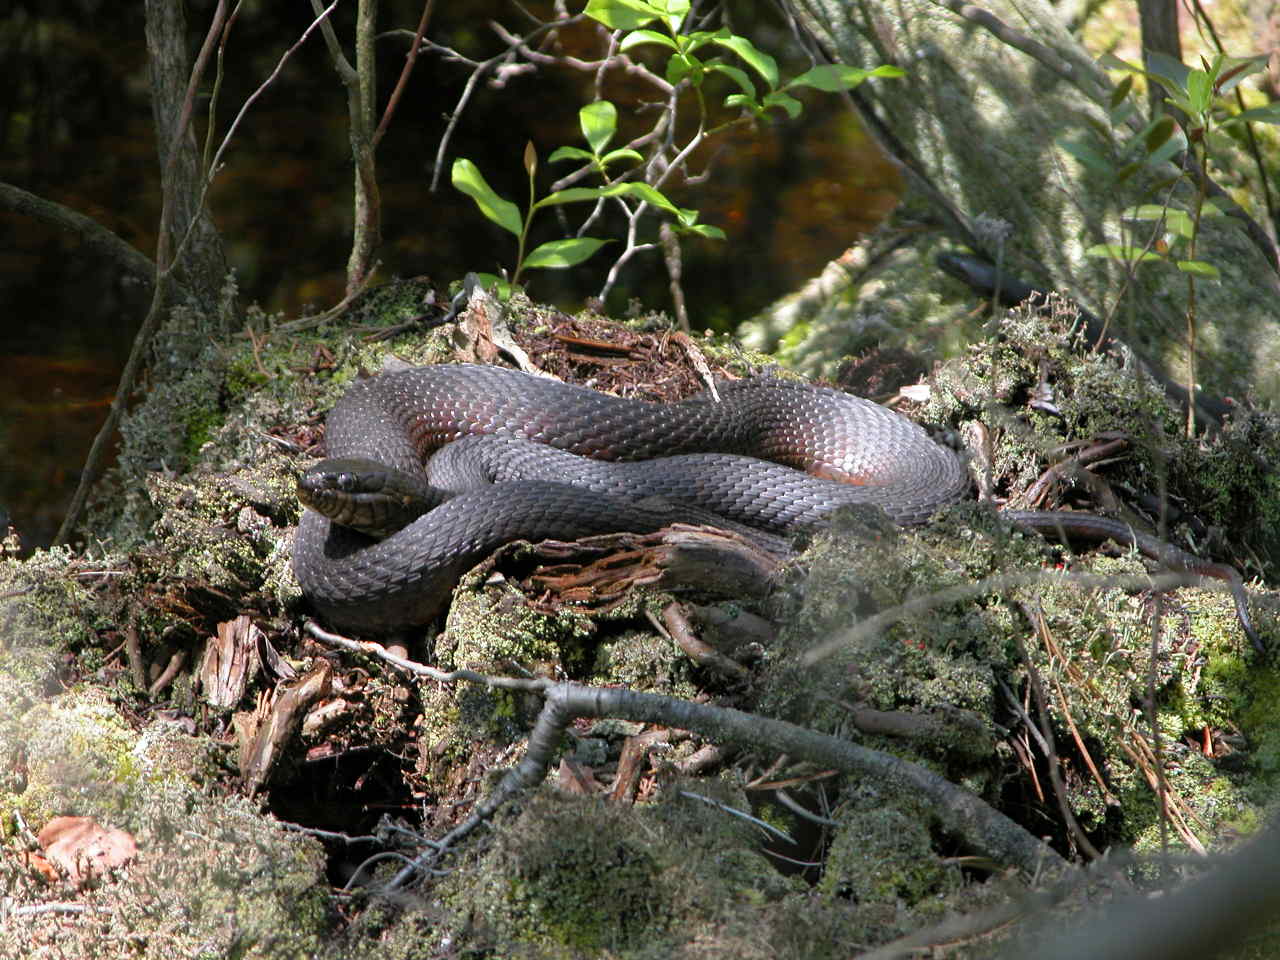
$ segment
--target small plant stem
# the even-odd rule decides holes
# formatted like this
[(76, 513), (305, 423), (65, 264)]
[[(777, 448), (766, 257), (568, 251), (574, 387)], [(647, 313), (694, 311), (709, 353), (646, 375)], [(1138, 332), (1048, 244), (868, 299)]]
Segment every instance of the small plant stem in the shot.
[(527, 238), (534, 213), (535, 197), (535, 186), (534, 171), (529, 169), (529, 201), (522, 228), (518, 241), (517, 261), (515, 270), (511, 281), (513, 285), (518, 284), (523, 271)]
[[(1195, 432), (1196, 339), (1195, 296), (1195, 283), (1193, 275), (1187, 274), (1188, 290), (1187, 318), (1188, 338), (1188, 396), (1186, 434), (1188, 439), (1193, 439)], [(1192, 252), (1194, 256), (1194, 246)]]
[[(1197, 339), (1195, 274), (1187, 272), (1188, 289), (1187, 312), (1188, 352), (1188, 394), (1186, 435), (1188, 439), (1193, 439), (1195, 432), (1196, 361)], [(1205, 169), (1208, 158), (1206, 149), (1199, 158), (1191, 235), (1188, 241), (1188, 260), (1194, 262), (1197, 258), (1198, 238), (1203, 208), (1207, 191), (1207, 173)], [(1209, 132), (1205, 125), (1205, 136)]]

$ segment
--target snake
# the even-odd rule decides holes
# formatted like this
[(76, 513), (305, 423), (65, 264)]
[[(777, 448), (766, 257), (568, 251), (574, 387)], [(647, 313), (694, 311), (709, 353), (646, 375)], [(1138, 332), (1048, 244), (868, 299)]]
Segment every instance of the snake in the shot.
[[(385, 373), (353, 383), (328, 414), (325, 431), (327, 457), (298, 475), (298, 495), (304, 506), (295, 538), (291, 566), (314, 611), (335, 628), (382, 634), (429, 623), (444, 610), (460, 577), (499, 547), (514, 540), (572, 540), (603, 533), (652, 533), (677, 521), (742, 530), (768, 552), (786, 552), (787, 534), (821, 527), (839, 508), (860, 503), (878, 508), (903, 527), (924, 524), (940, 509), (967, 497), (971, 483), (960, 454), (897, 411), (836, 389), (765, 375), (717, 383), (714, 389), (671, 404), (621, 397), (500, 366), (442, 363)], [(1229, 580), (1246, 633), (1258, 644), (1235, 570), (1195, 557), (1112, 519), (1075, 511), (1006, 511), (1002, 514), (1017, 525), (1051, 535), (1118, 540), (1170, 565)]]

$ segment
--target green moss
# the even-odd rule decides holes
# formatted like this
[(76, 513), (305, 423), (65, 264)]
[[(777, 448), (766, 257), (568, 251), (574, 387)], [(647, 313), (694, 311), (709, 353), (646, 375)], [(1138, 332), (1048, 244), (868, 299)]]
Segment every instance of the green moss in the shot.
[(182, 450), (185, 457), (185, 462), (194, 462), (202, 447), (211, 440), (218, 429), (222, 426), (224, 419), (220, 411), (192, 409), (188, 412), (185, 422), (185, 438)]
[(895, 905), (899, 903), (916, 904), (959, 888), (962, 884), (959, 867), (945, 864), (934, 850), (926, 812), (904, 803), (886, 807), (869, 791), (863, 791), (842, 814), (840, 826), (827, 854), (827, 864), (818, 888), (827, 895), (850, 900), (860, 905), (875, 904)]
[(614, 949), (665, 930), (675, 909), (661, 880), (663, 870), (644, 840), (626, 825), (624, 817), (595, 800), (575, 800), (541, 794), (534, 798), (517, 829), (505, 830), (480, 868), (485, 874), (484, 887), (473, 907), (481, 924), (517, 941), (555, 945), (576, 950)]
[[(887, 622), (884, 629), (860, 633), (837, 646), (817, 678), (807, 666), (774, 671), (766, 681), (768, 710), (823, 730), (838, 731), (847, 721), (847, 711), (840, 703), (859, 702), (880, 709), (966, 709), (990, 716), (994, 684), (993, 665), (1005, 662), (1012, 645), (1010, 612), (1000, 599), (972, 598), (925, 608)], [(896, 531), (889, 527), (844, 527), (816, 539), (801, 561), (799, 569), (807, 571), (793, 608), (785, 609), (783, 640), (791, 656), (803, 657), (815, 641), (839, 637), (856, 621), (926, 599), (931, 593), (968, 584), (1035, 556), (1037, 548), (1003, 533), (989, 540), (967, 520), (992, 525), (975, 507), (959, 507), (953, 520), (919, 531)]]
[(0, 751), (6, 758), (21, 758), (24, 774), (15, 791), (5, 798), (5, 808), (20, 811), (28, 823), (43, 824), (49, 817), (60, 815), (85, 815), (116, 819), (126, 806), (130, 790), (135, 787), (140, 768), (132, 754), (134, 735), (100, 691), (87, 689), (78, 693), (34, 704), (7, 727)]
[[(443, 893), (457, 921), (466, 922), (462, 943), (502, 955), (563, 956), (568, 952), (596, 955), (603, 951), (631, 958), (668, 957), (679, 943), (688, 943), (700, 929), (710, 933), (747, 904), (763, 906), (796, 891), (797, 885), (777, 875), (749, 842), (752, 833), (723, 811), (670, 790), (664, 803), (632, 810), (590, 799), (557, 794), (545, 788), (532, 796), (521, 813), (498, 818), (493, 846), (480, 859), (444, 882)], [(721, 785), (702, 783), (696, 789), (742, 810), (748, 805), (742, 795)]]
[(1233, 687), (1239, 698), (1241, 728), (1249, 742), (1251, 758), (1268, 783), (1273, 784), (1280, 771), (1280, 671), (1270, 668), (1250, 671), (1247, 680)]
[[(841, 821), (817, 892), (778, 874), (762, 854), (756, 828), (678, 792), (685, 788), (794, 829), (796, 815), (732, 784), (733, 772), (676, 787), (663, 763), (688, 754), (697, 742), (678, 743), (658, 760), (661, 802), (624, 809), (541, 790), (458, 852), (454, 872), (422, 902), (373, 906), (339, 939), (324, 940), (329, 900), (317, 878), (315, 847), (284, 837), (247, 805), (205, 796), (189, 785), (218, 776), (216, 747), (149, 726), (138, 736), (103, 697), (79, 706), (74, 696), (47, 703), (63, 651), (74, 650), (79, 670), (107, 669), (126, 613), (136, 613), (144, 649), (178, 622), (192, 651), (223, 617), (251, 608), (283, 636), (299, 595), (288, 568), (294, 457), (261, 442), (263, 433), (308, 445), (323, 414), (359, 371), (376, 371), (391, 354), (414, 363), (449, 356), (448, 336), (410, 334), (379, 344), (334, 325), (320, 334), (273, 334), (221, 347), (205, 372), (183, 383), (200, 415), (184, 422), (171, 396), (138, 420), (126, 495), (146, 505), (145, 549), (113, 560), (112, 579), (81, 582), (63, 552), (0, 568), (0, 594), (11, 586), (32, 590), (0, 611), (21, 629), (0, 651), (0, 692), (18, 708), (0, 721), (2, 796), (35, 816), (70, 805), (111, 816), (182, 867), (148, 861), (126, 916), (147, 947), (238, 955), (420, 956), (449, 936), (459, 952), (558, 957), (572, 953), (654, 958), (713, 944), (727, 957), (836, 957), (850, 944), (877, 944), (940, 914), (1000, 896), (987, 885), (963, 888), (914, 797), (887, 786), (822, 781)], [(784, 625), (742, 685), (709, 678), (648, 623), (669, 597), (638, 590), (610, 612), (540, 608), (516, 584), (529, 562), (517, 549), (465, 577), (429, 660), (501, 674), (563, 677), (725, 702), (838, 734), (922, 763), (1045, 831), (1057, 816), (1051, 796), (1037, 806), (1024, 765), (1011, 752), (1028, 683), (1020, 642), (1051, 692), (1048, 706), (1072, 809), (1098, 843), (1154, 843), (1160, 814), (1148, 781), (1126, 752), (1147, 722), (1136, 711), (1153, 676), (1169, 786), (1204, 823), (1203, 838), (1260, 822), (1280, 758), (1274, 673), (1250, 665), (1224, 594), (1180, 588), (1165, 597), (1158, 653), (1150, 654), (1155, 606), (1144, 585), (1087, 590), (1060, 574), (1059, 565), (1104, 577), (1144, 577), (1144, 561), (1068, 552), (1009, 529), (987, 509), (961, 504), (921, 530), (897, 530), (872, 513), (853, 511), (797, 561), (774, 611)], [(1241, 419), (1218, 440), (1184, 444), (1177, 419), (1151, 384), (1082, 351), (1067, 323), (1014, 314), (997, 338), (940, 370), (927, 416), (955, 428), (983, 422), (992, 430), (997, 493), (1023, 490), (1062, 442), (1117, 428), (1133, 436), (1133, 452), (1107, 476), (1149, 490), (1164, 482), (1178, 502), (1198, 495), (1223, 524), (1274, 515), (1266, 490), (1255, 515), (1239, 508), (1250, 482), (1249, 452), (1271, 458), (1266, 418)], [(534, 697), (422, 682), (417, 789), (436, 810), (465, 809), (481, 785), (517, 759), (539, 701)], [(411, 705), (391, 680), (363, 688), (373, 718), (354, 734), (378, 745), (401, 735)], [(937, 721), (919, 739), (867, 735), (852, 724), (850, 706), (868, 706)], [(1186, 732), (1235, 724), (1250, 742), (1236, 765), (1208, 760), (1180, 744)], [(604, 778), (633, 724), (599, 721), (579, 759)], [(190, 471), (147, 446), (164, 425), (181, 425)], [(32, 731), (58, 739), (25, 783), (16, 778)], [(904, 322), (938, 295), (890, 299), (884, 316)], [(1029, 393), (1047, 376), (1062, 417), (1028, 408)], [(728, 340), (708, 342), (708, 351), (732, 369), (749, 357)], [(1075, 746), (1076, 730), (1107, 783), (1099, 789)], [(836, 638), (835, 652), (813, 666), (804, 655)], [(161, 891), (184, 890), (183, 902), (164, 914)], [(1275, 614), (1255, 603), (1265, 635), (1275, 634)], [(740, 769), (761, 769), (775, 758), (740, 755)], [(549, 326), (555, 313), (539, 307), (521, 320)], [(803, 339), (823, 336), (815, 318)], [(334, 359), (316, 364), (320, 342)], [(1197, 472), (1197, 456), (1219, 459)]]
[(605, 685), (620, 684), (631, 689), (658, 692), (673, 696), (691, 697), (696, 695), (692, 665), (688, 658), (671, 639), (658, 634), (646, 625), (610, 634), (598, 644), (588, 682)]
[[(36, 917), (24, 922), (7, 924), (0, 932), (0, 956), (19, 956), (56, 938), (60, 949), (76, 956), (134, 956), (146, 960), (186, 956), (230, 956), (276, 960), (314, 956), (326, 940), (333, 921), (327, 889), (321, 881), (319, 845), (308, 838), (280, 830), (243, 798), (205, 798), (183, 783), (168, 781), (150, 786), (145, 801), (127, 811), (128, 828), (137, 842), (139, 855), (120, 876), (79, 892), (80, 901), (113, 917), (111, 924), (85, 924), (72, 929)], [(0, 866), (11, 890), (13, 865)], [(118, 826), (119, 816), (101, 821)]]

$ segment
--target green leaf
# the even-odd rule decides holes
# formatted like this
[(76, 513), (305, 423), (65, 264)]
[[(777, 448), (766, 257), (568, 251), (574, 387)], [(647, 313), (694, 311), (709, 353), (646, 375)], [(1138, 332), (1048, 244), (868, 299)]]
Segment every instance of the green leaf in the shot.
[(1127, 208), (1120, 215), (1126, 219), (1145, 221), (1158, 221), (1165, 218), (1170, 212), (1176, 212), (1165, 206), (1157, 204), (1146, 204)]
[(454, 187), (472, 198), (482, 213), (488, 218), (513, 234), (519, 237), (522, 227), (522, 223), (519, 208), (513, 203), (501, 197), (489, 186), (480, 172), (473, 162), (464, 158), (457, 158), (451, 168), (451, 181)]
[(744, 108), (756, 116), (761, 116), (763, 113), (763, 107), (752, 97), (740, 93), (728, 95), (724, 101), (724, 106), (731, 108)]
[(736, 67), (722, 63), (710, 63), (707, 68), (709, 72), (721, 73), (732, 79), (742, 92), (754, 100), (756, 92), (755, 88), (746, 72)]
[(494, 274), (480, 272), (473, 274), (480, 282), (483, 288), (494, 294), (500, 302), (505, 302), (509, 300), (516, 287), (504, 278)]
[(609, 192), (613, 188), (607, 187), (574, 187), (552, 193), (533, 204), (535, 210), (550, 206), (559, 205), (576, 202), (591, 201), (618, 194)]
[(1190, 69), (1180, 61), (1162, 52), (1149, 50), (1145, 52), (1146, 76), (1158, 83), (1172, 95), (1185, 95)]
[(602, 187), (575, 187), (556, 192), (538, 201), (534, 206), (535, 210), (548, 206), (619, 196), (630, 196), (646, 201), (677, 217), (682, 212), (657, 189), (645, 183), (629, 182)]
[(1187, 89), (1188, 99), (1194, 114), (1201, 114), (1207, 111), (1212, 103), (1213, 95), (1213, 85), (1208, 73), (1204, 70), (1196, 69), (1190, 71), (1187, 80)]
[(1105, 69), (1112, 70), (1122, 70), (1138, 74), (1145, 74), (1145, 70), (1141, 66), (1124, 60), (1110, 53), (1104, 53), (1098, 59), (1099, 65)]
[(605, 244), (610, 241), (587, 237), (551, 241), (540, 245), (528, 254), (522, 265), (524, 269), (562, 269), (574, 266), (591, 257)]
[(665, 72), (665, 80), (675, 86), (692, 74), (692, 81), (695, 86), (700, 85), (703, 68), (702, 62), (696, 58), (685, 54), (677, 54), (668, 61)]
[[(627, 182), (629, 183), (615, 184), (601, 189), (602, 195), (609, 196), (628, 195), (646, 202), (662, 210), (675, 218), (680, 225), (689, 226), (695, 224), (699, 215), (697, 211), (678, 207), (661, 192), (648, 184), (640, 182)], [(570, 193), (570, 189), (561, 193)]]
[(1136, 161), (1124, 165), (1117, 170), (1115, 174), (1116, 183), (1124, 183), (1145, 166), (1145, 161)]
[(636, 46), (655, 43), (660, 44), (674, 50), (679, 50), (676, 42), (668, 36), (652, 30), (636, 30), (624, 36), (618, 48), (624, 52)]
[[(1150, 167), (1157, 167), (1187, 148), (1188, 144), (1186, 135), (1180, 126), (1175, 122), (1170, 137), (1149, 153), (1145, 160), (1146, 165)], [(1158, 127), (1165, 117), (1161, 117), (1147, 126), (1139, 135), (1145, 141)]]
[(1174, 234), (1185, 239), (1191, 239), (1194, 234), (1194, 222), (1191, 216), (1182, 210), (1169, 210), (1165, 220), (1168, 230)]
[(593, 153), (598, 155), (615, 135), (617, 122), (617, 111), (614, 105), (606, 100), (600, 100), (586, 105), (579, 110), (580, 128)]
[(605, 166), (626, 159), (633, 160), (637, 162), (643, 162), (643, 157), (638, 151), (628, 148), (620, 148), (609, 152), (600, 158), (601, 164)]
[(1218, 207), (1211, 201), (1204, 201), (1201, 206), (1200, 218), (1218, 216), (1226, 216), (1225, 212)]
[(1126, 101), (1117, 109), (1109, 113), (1109, 118), (1112, 126), (1119, 126), (1126, 123), (1138, 110), (1131, 101)]
[(1224, 124), (1240, 122), (1261, 122), (1275, 124), (1280, 124), (1280, 101), (1263, 106), (1246, 110), (1225, 120)]
[(1221, 65), (1225, 68), (1218, 75), (1215, 84), (1215, 91), (1217, 95), (1222, 96), (1230, 92), (1244, 79), (1254, 73), (1266, 69), (1269, 58), (1269, 54), (1263, 54), (1247, 57), (1226, 57)]
[(1113, 168), (1112, 163), (1086, 142), (1061, 139), (1057, 141), (1059, 147), (1075, 158), (1078, 162), (1088, 170), (1096, 174), (1110, 174)]
[(665, 11), (663, 19), (673, 35), (679, 33), (684, 20), (691, 8), (690, 0), (654, 0), (652, 5)]
[(717, 31), (697, 31), (677, 37), (680, 52), (687, 54), (692, 54), (709, 43), (716, 37), (718, 32), (727, 34), (727, 30)]
[(1163, 115), (1151, 124), (1144, 138), (1145, 149), (1148, 154), (1154, 153), (1157, 149), (1165, 144), (1173, 134), (1176, 127), (1174, 119), (1167, 115)]
[(583, 13), (614, 30), (634, 30), (662, 17), (663, 11), (643, 0), (589, 0)]
[(1142, 248), (1128, 245), (1112, 244), (1100, 244), (1088, 248), (1085, 252), (1086, 256), (1118, 260), (1124, 262), (1142, 262), (1159, 261), (1163, 259), (1157, 253), (1142, 250)]
[(581, 161), (591, 161), (595, 159), (595, 155), (588, 151), (577, 147), (569, 146), (560, 146), (549, 156), (549, 162), (555, 163), (561, 160), (569, 159)]
[(686, 233), (695, 234), (709, 239), (722, 240), (727, 240), (726, 235), (722, 229), (713, 225), (697, 224), (687, 226), (676, 226), (677, 233)]
[(678, 216), (686, 212), (679, 208), (657, 189), (646, 183), (628, 183), (619, 185), (615, 185), (614, 189), (620, 188), (619, 192), (639, 198), (673, 215)]
[(1175, 262), (1178, 269), (1183, 272), (1206, 277), (1217, 278), (1221, 275), (1217, 267), (1204, 261), (1194, 260), (1179, 260)]
[(869, 77), (899, 78), (905, 76), (905, 72), (896, 66), (882, 65), (870, 70), (856, 68), (841, 64), (832, 64), (815, 67), (789, 81), (786, 87), (801, 86), (810, 87), (826, 92), (836, 92), (853, 89)]
[(1185, 105), (1187, 92), (1186, 81), (1190, 71), (1187, 67), (1171, 57), (1155, 51), (1146, 51), (1146, 69), (1110, 54), (1104, 54), (1099, 59), (1099, 64), (1106, 69), (1122, 70), (1135, 74), (1139, 74), (1163, 88), (1175, 104), (1185, 112), (1195, 112)]
[(802, 111), (802, 105), (800, 101), (783, 92), (777, 91), (767, 95), (762, 102), (763, 109), (780, 108), (785, 110), (791, 119), (797, 118)]
[(1109, 109), (1113, 112), (1125, 101), (1132, 89), (1133, 85), (1133, 76), (1130, 74), (1123, 77), (1113, 90), (1110, 98)]
[(778, 87), (778, 70), (776, 60), (770, 55), (756, 48), (747, 38), (733, 34), (726, 29), (714, 35), (713, 43), (731, 51), (744, 61), (764, 79), (771, 91)]

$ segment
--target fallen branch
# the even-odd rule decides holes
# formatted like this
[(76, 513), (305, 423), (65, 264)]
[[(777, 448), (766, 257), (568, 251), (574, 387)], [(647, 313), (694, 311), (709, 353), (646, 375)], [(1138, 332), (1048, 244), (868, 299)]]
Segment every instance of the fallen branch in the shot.
[(451, 846), (469, 834), (519, 792), (537, 787), (545, 778), (568, 726), (579, 717), (612, 718), (679, 728), (716, 740), (785, 753), (790, 757), (838, 769), (847, 774), (869, 776), (912, 794), (926, 804), (940, 825), (986, 856), (1035, 876), (1046, 867), (1066, 867), (1066, 862), (1048, 845), (973, 794), (917, 764), (796, 725), (735, 710), (620, 689), (545, 682), (543, 709), (529, 737), (525, 755), (469, 818), (399, 872), (389, 885), (393, 889), (411, 884), (422, 871), (431, 869)]
[(986, 856), (1035, 875), (1047, 867), (1066, 867), (1066, 862), (1045, 843), (976, 796), (915, 763), (789, 723), (731, 709), (614, 688), (597, 688), (577, 684), (489, 676), (465, 669), (449, 673), (390, 654), (378, 644), (351, 640), (328, 632), (309, 622), (305, 631), (326, 643), (374, 655), (404, 671), (446, 682), (464, 680), (489, 686), (540, 692), (545, 703), (529, 739), (525, 755), (467, 820), (398, 872), (389, 887), (404, 887), (435, 864), (451, 847), (492, 816), (509, 799), (523, 790), (534, 788), (544, 780), (570, 723), (581, 717), (622, 719), (688, 730), (714, 740), (778, 752), (850, 774), (873, 777), (907, 791), (927, 803), (940, 824)]

